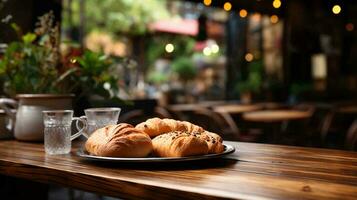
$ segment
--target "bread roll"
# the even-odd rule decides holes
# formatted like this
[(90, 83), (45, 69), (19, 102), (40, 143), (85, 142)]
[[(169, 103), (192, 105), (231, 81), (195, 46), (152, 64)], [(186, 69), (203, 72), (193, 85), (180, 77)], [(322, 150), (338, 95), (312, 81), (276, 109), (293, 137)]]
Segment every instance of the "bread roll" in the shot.
[(179, 131), (191, 133), (195, 132), (200, 133), (204, 132), (204, 129), (201, 127), (185, 121), (181, 121), (170, 119), (151, 118), (146, 121), (141, 123), (136, 126), (136, 128), (144, 132), (153, 138), (153, 137), (166, 133), (175, 131)]
[(200, 138), (206, 141), (208, 145), (209, 150), (208, 153), (216, 154), (221, 153), (224, 151), (223, 141), (221, 137), (218, 134), (206, 131), (201, 134), (200, 133)]
[(96, 130), (88, 139), (85, 145), (86, 150), (92, 155), (114, 157), (146, 157), (151, 153), (152, 149), (152, 144), (151, 140), (149, 136), (143, 132), (133, 127), (132, 125), (123, 123), (116, 125), (109, 125), (103, 128)]
[(158, 156), (163, 157), (182, 157), (198, 155), (203, 155), (208, 153), (208, 146), (207, 142), (200, 138), (198, 134), (179, 131), (175, 131), (160, 135), (156, 137), (152, 140), (153, 146), (153, 153)]

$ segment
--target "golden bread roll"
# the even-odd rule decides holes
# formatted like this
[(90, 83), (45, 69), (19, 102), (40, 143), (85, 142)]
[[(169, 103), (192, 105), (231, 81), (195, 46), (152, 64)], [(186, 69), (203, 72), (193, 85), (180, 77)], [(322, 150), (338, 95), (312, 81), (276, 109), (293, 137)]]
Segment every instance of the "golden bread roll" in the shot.
[(197, 132), (199, 133), (204, 132), (204, 129), (201, 127), (185, 121), (181, 121), (170, 119), (151, 118), (137, 125), (136, 124), (136, 128), (144, 132), (153, 138), (153, 137), (166, 133), (176, 131), (181, 131), (190, 133)]
[(116, 125), (109, 125), (103, 128), (96, 130), (88, 139), (85, 144), (85, 148), (90, 154), (99, 156), (118, 157), (146, 157), (151, 153), (152, 149), (152, 143), (150, 137), (145, 133), (133, 127), (132, 125), (123, 123)]
[(206, 141), (208, 145), (209, 149), (208, 153), (216, 154), (221, 153), (224, 151), (223, 141), (221, 137), (218, 134), (206, 131), (201, 134), (200, 133), (200, 138)]
[(156, 137), (152, 140), (153, 146), (153, 153), (158, 156), (163, 157), (182, 157), (198, 155), (203, 155), (208, 153), (208, 145), (206, 141), (200, 138), (198, 134), (179, 131), (175, 131), (160, 135)]

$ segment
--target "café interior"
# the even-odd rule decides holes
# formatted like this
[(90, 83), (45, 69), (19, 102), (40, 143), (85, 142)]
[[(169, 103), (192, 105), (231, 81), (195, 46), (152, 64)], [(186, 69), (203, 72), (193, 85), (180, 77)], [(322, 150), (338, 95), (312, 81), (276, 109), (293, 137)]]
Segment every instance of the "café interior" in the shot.
[[(199, 199), (203, 197), (245, 199), (356, 199), (357, 189), (357, 64), (357, 1), (351, 0), (170, 0), (0, 0), (0, 146), (9, 150), (0, 153), (1, 180), (0, 193), (9, 199), (21, 199), (27, 195), (34, 195), (35, 199), (163, 199)], [(202, 181), (212, 181), (214, 176), (197, 182), (198, 188), (190, 185), (186, 179), (199, 171), (210, 170), (218, 176), (219, 169), (211, 169), (207, 163), (200, 163), (197, 168), (182, 163), (179, 167), (159, 166), (159, 172), (169, 173), (165, 187), (149, 178), (141, 182), (132, 174), (128, 174), (131, 179), (124, 179), (119, 172), (114, 171), (95, 179), (99, 172), (83, 177), (87, 173), (74, 172), (65, 174), (73, 169), (51, 172), (52, 157), (45, 156), (40, 162), (42, 169), (38, 165), (32, 169), (35, 175), (40, 169), (47, 172), (31, 179), (31, 170), (22, 176), (22, 170), (33, 164), (8, 161), (6, 157), (15, 154), (10, 146), (15, 145), (24, 146), (24, 150), (43, 145), (33, 153), (44, 156), (43, 128), (33, 137), (19, 131), (23, 126), (25, 130), (37, 129), (27, 121), (38, 116), (42, 124), (42, 116), (30, 112), (34, 105), (46, 107), (48, 99), (54, 99), (53, 94), (70, 99), (73, 117), (86, 116), (87, 123), (78, 119), (77, 124), (91, 123), (88, 108), (120, 108), (117, 123), (126, 123), (134, 126), (153, 118), (170, 119), (189, 122), (219, 135), (223, 141), (233, 142), (238, 161), (234, 166), (235, 171), (249, 171), (255, 169), (241, 166), (246, 156), (256, 162), (250, 148), (262, 149), (263, 162), (275, 163), (269, 156), (278, 155), (280, 150), (272, 153), (275, 147), (290, 151), (290, 155), (308, 152), (310, 156), (298, 158), (312, 163), (305, 163), (315, 169), (305, 169), (313, 175), (305, 179), (297, 172), (286, 179), (280, 179), (271, 182), (289, 186), (288, 180), (319, 181), (336, 184), (335, 188), (345, 186), (340, 194), (317, 194), (330, 186), (321, 185), (323, 189), (309, 185), (297, 190), (304, 193), (283, 193), (281, 189), (261, 188), (248, 181), (245, 191), (243, 186), (226, 186), (222, 183), (231, 173), (221, 175), (222, 187), (230, 191), (215, 190), (215, 184)], [(84, 182), (96, 181), (104, 185), (107, 177), (112, 185), (121, 183), (116, 190), (95, 189), (95, 185), (86, 187)], [(328, 173), (329, 163), (339, 167), (332, 179), (318, 177), (318, 173)], [(179, 176), (187, 176), (182, 187), (173, 184), (181, 178), (170, 174), (177, 171)], [(66, 164), (74, 155), (54, 158), (55, 162)], [(149, 173), (150, 168), (133, 168), (146, 176), (157, 176)], [(112, 169), (110, 164), (94, 165), (92, 170)], [(298, 162), (286, 171), (278, 171), (272, 176), (279, 176), (299, 166)], [(61, 110), (59, 100), (45, 110)], [(38, 192), (18, 194), (18, 188), (30, 189)], [(132, 165), (114, 166), (130, 173)], [(244, 185), (243, 175), (231, 181)], [(269, 166), (262, 174), (278, 170), (275, 166)], [(326, 164), (327, 168), (313, 173), (308, 170), (317, 170)], [(60, 173), (56, 179), (45, 174)], [(85, 137), (79, 136), (77, 143), (85, 142)], [(84, 170), (88, 167), (74, 158)], [(223, 162), (212, 168), (225, 167)], [(36, 99), (41, 99), (40, 103), (32, 103)], [(278, 165), (286, 160), (277, 160)], [(212, 184), (212, 189), (203, 188)], [(327, 159), (319, 163), (318, 158)]]

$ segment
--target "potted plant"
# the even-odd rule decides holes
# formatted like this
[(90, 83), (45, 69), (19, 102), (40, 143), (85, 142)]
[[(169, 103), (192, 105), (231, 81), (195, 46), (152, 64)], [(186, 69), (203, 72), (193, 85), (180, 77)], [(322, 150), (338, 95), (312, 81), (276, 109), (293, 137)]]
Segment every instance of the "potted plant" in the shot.
[[(14, 24), (12, 26), (21, 40), (10, 43), (3, 56), (0, 60), (0, 82), (4, 82), (3, 89), (4, 93), (12, 99), (2, 99), (0, 101), (0, 105), (10, 117), (20, 123), (14, 123), (14, 135), (16, 139), (27, 141), (43, 141), (43, 132), (42, 111), (52, 109), (72, 109), (73, 92), (80, 93), (79, 97), (91, 93), (100, 93), (98, 88), (103, 87), (108, 81), (109, 87), (114, 88), (106, 91), (115, 91), (116, 80), (109, 74), (104, 75), (103, 70), (108, 69), (107, 58), (101, 55), (89, 52), (85, 52), (82, 57), (67, 58), (73, 62), (77, 60), (79, 64), (72, 66), (68, 66), (61, 58), (59, 47), (60, 42), (59, 29), (58, 25), (54, 23), (54, 16), (51, 11), (40, 18), (33, 33), (28, 33), (22, 36), (21, 29)], [(16, 117), (9, 109), (9, 104), (18, 107)], [(13, 98), (17, 99), (18, 103), (13, 100)]]
[(71, 73), (67, 78), (67, 82), (69, 85), (69, 90), (76, 94), (75, 103), (76, 108), (79, 113), (84, 109), (90, 106), (94, 106), (98, 107), (116, 104), (114, 105), (123, 104), (123, 101), (119, 97), (119, 89), (118, 85), (119, 79), (118, 74), (119, 74), (116, 70), (116, 65), (123, 62), (114, 59), (102, 53), (94, 52), (87, 50), (85, 50), (83, 54), (79, 56), (74, 56), (70, 58), (72, 65), (72, 69)]
[[(49, 109), (71, 109), (73, 94), (67, 94), (67, 92), (62, 84), (70, 72), (61, 72), (59, 46), (59, 25), (54, 23), (54, 16), (51, 11), (40, 18), (33, 33), (28, 33), (23, 35), (21, 29), (15, 24), (11, 25), (21, 40), (10, 43), (0, 61), (0, 76), (3, 83), (3, 90), (9, 97), (19, 99), (18, 104), (15, 100), (9, 99), (1, 99), (0, 105), (11, 118), (22, 123), (14, 123), (14, 137), (20, 140), (33, 141), (39, 141), (43, 140), (42, 110)], [(8, 104), (18, 107), (16, 117), (9, 109)]]

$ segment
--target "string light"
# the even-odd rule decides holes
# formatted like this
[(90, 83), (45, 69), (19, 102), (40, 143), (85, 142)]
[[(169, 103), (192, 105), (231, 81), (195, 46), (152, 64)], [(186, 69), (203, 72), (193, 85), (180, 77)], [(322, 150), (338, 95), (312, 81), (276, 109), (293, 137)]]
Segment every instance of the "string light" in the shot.
[(272, 4), (274, 8), (280, 8), (281, 6), (281, 1), (279, 0), (274, 0)]
[(212, 1), (213, 0), (203, 0), (204, 5), (209, 6), (211, 5)]
[(272, 15), (270, 18), (271, 23), (275, 24), (276, 23), (279, 21), (279, 17), (276, 15)]
[(232, 4), (229, 2), (225, 2), (223, 6), (224, 10), (226, 11), (230, 11), (232, 8)]
[(247, 15), (248, 14), (246, 10), (245, 9), (241, 9), (239, 12), (239, 14), (241, 18), (245, 18)]
[(170, 43), (168, 43), (167, 45), (166, 43), (165, 50), (166, 52), (171, 53), (174, 51), (174, 45)]
[(332, 8), (332, 12), (337, 15), (338, 14), (340, 13), (342, 9), (341, 9), (340, 5), (334, 5)]

